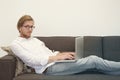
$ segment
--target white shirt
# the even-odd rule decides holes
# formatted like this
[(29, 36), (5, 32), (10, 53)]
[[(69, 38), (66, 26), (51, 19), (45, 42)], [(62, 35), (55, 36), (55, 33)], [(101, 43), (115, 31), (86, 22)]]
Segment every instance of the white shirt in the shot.
[(27, 39), (25, 38), (19, 37), (15, 39), (10, 46), (10, 47), (16, 56), (17, 56), (27, 65), (35, 69), (35, 72), (40, 74), (43, 73), (46, 68), (54, 64), (56, 62), (53, 62), (48, 64), (48, 62), (49, 56), (53, 56), (57, 54), (59, 52), (55, 52), (55, 53), (51, 51), (51, 50), (47, 48), (43, 42), (36, 38), (31, 37)]

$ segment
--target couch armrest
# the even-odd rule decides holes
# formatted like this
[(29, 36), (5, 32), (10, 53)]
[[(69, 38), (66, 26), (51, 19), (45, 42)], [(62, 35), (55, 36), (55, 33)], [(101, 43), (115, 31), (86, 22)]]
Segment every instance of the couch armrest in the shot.
[(0, 80), (13, 80), (14, 74), (15, 76), (15, 72), (16, 62), (15, 64), (16, 60), (15, 57), (11, 56), (12, 55), (8, 55), (2, 58), (0, 58)]

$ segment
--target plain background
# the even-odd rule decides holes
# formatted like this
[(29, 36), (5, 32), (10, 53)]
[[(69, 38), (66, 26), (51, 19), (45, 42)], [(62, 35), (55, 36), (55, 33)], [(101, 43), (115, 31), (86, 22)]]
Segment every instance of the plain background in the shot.
[(39, 36), (87, 36), (119, 36), (120, 34), (120, 0), (0, 0), (0, 44), (1, 46), (5, 45), (9, 45), (18, 35), (19, 37), (19, 33), (17, 30), (16, 25), (18, 20), (21, 16), (26, 14), (30, 15), (34, 18), (36, 27), (32, 35)]

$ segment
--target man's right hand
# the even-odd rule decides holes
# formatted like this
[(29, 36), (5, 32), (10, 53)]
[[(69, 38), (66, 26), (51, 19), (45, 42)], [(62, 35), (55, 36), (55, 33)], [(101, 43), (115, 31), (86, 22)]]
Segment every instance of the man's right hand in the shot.
[(62, 53), (58, 53), (56, 56), (58, 60), (73, 60), (75, 57), (75, 53), (73, 52), (64, 52)]
[(75, 53), (73, 52), (61, 52), (63, 53), (59, 53), (55, 56), (50, 56), (49, 59), (49, 63), (52, 62), (62, 60), (71, 60), (75, 59)]

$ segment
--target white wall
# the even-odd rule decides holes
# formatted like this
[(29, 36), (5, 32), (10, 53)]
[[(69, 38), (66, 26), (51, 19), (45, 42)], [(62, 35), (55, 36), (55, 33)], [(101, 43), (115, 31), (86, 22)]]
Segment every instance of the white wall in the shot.
[(18, 20), (22, 15), (27, 14), (31, 15), (34, 18), (35, 22), (36, 29), (34, 30), (33, 35), (42, 36), (80, 36), (89, 35), (98, 36), (96, 35), (103, 36), (120, 35), (120, 0), (0, 0), (0, 41), (0, 45), (8, 45), (19, 35), (17, 30), (16, 28), (16, 24)]

